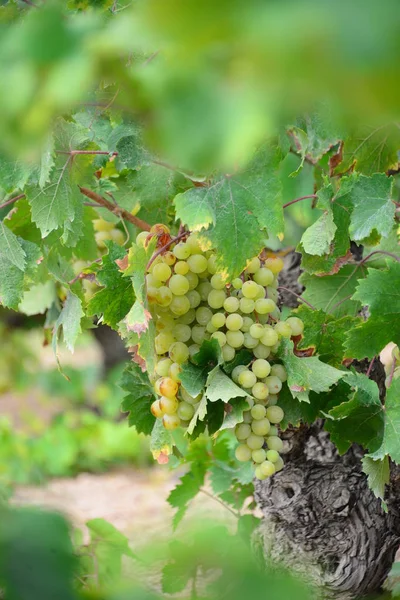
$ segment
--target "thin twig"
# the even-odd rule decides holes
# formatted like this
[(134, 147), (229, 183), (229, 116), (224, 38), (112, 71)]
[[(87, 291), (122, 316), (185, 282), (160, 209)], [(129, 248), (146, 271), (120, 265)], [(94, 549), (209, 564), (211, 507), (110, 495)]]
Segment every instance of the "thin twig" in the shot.
[(151, 227), (148, 223), (131, 214), (130, 212), (120, 206), (116, 206), (108, 200), (93, 191), (83, 187), (79, 187), (82, 194), (95, 202), (99, 205), (104, 207), (114, 214), (128, 221), (140, 229), (144, 231), (150, 231)]
[[(88, 266), (75, 276), (72, 280), (68, 282), (69, 285), (73, 285), (78, 280), (86, 278), (85, 275), (84, 271), (91, 266), (89, 264)], [(97, 259), (91, 262), (94, 263), (99, 263), (101, 262), (103, 257), (101, 257)], [(89, 274), (87, 275), (91, 275), (93, 274)]]
[(332, 307), (329, 309), (331, 313), (333, 312), (335, 308), (336, 308), (346, 301), (350, 299), (352, 296), (352, 294), (350, 294), (338, 302)]
[(146, 270), (148, 271), (151, 265), (157, 257), (170, 247), (172, 244), (178, 241), (188, 235), (189, 235), (189, 232), (185, 231), (173, 238), (166, 244), (155, 252), (149, 261), (147, 265)]
[(2, 209), (15, 202), (21, 199), (26, 197), (26, 195), (24, 194), (20, 194), (8, 200), (1, 204), (0, 205), (0, 209)]
[(23, 0), (21, 1), (28, 5), (35, 8), (40, 8), (30, 0)]
[(283, 290), (288, 292), (292, 294), (298, 298), (299, 300), (307, 305), (313, 310), (317, 310), (316, 307), (315, 307), (303, 298), (300, 295), (286, 287), (282, 286), (278, 286), (277, 290)]
[(400, 257), (399, 257), (392, 253), (386, 251), (378, 250), (377, 250), (372, 252), (360, 261), (357, 266), (360, 266), (370, 259), (373, 255), (380, 254), (382, 254), (388, 256), (392, 258), (398, 262), (400, 262)]
[(370, 375), (376, 358), (375, 355), (370, 362), (370, 363), (367, 370), (366, 375), (368, 378)]
[(311, 195), (306, 195), (295, 199), (283, 205), (283, 208), (287, 208), (287, 207), (296, 203), (302, 201), (306, 199), (317, 199), (317, 195), (315, 194), (309, 194)]
[(204, 494), (213, 499), (220, 504), (225, 508), (231, 512), (238, 519), (240, 515), (233, 509), (224, 502), (217, 497), (212, 494), (205, 489), (204, 488), (200, 488), (200, 492), (204, 493)]

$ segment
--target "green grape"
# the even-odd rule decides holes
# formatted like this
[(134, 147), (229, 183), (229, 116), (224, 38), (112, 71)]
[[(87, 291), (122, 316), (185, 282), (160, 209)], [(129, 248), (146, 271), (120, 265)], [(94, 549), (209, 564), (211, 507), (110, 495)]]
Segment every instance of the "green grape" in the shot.
[(165, 377), (168, 375), (169, 369), (172, 363), (172, 361), (168, 358), (164, 358), (157, 362), (157, 363), (155, 367), (155, 372), (161, 377)]
[(166, 264), (162, 262), (161, 262), (157, 264), (156, 263), (152, 270), (152, 274), (155, 279), (159, 281), (164, 282), (168, 280), (171, 276), (172, 272), (170, 267)]
[(266, 294), (264, 287), (260, 285), (258, 285), (258, 292), (255, 298), (253, 299), (256, 301), (259, 299), (265, 299), (265, 292)]
[(243, 296), (248, 299), (253, 299), (257, 296), (258, 292), (258, 285), (256, 282), (249, 280), (244, 283), (242, 288)]
[(266, 451), (262, 448), (261, 449), (255, 450), (252, 453), (252, 460), (256, 463), (261, 463), (265, 461), (267, 456), (267, 455)]
[(162, 307), (166, 307), (170, 305), (173, 297), (173, 295), (170, 289), (166, 286), (161, 286), (161, 287), (157, 289), (156, 296), (156, 300), (158, 304)]
[(208, 259), (207, 264), (207, 268), (208, 272), (212, 275), (216, 273), (217, 272), (217, 268), (216, 264), (217, 262), (216, 256), (212, 254)]
[(229, 314), (226, 319), (226, 328), (230, 331), (235, 331), (233, 332), (239, 331), (243, 324), (243, 319), (241, 315), (235, 313), (233, 314)]
[(225, 305), (224, 304), (226, 298), (226, 294), (224, 290), (220, 290), (212, 289), (208, 295), (207, 301), (210, 307), (216, 310), (221, 308)]
[(266, 291), (267, 295), (267, 297), (277, 303), (278, 299), (278, 293), (275, 289), (271, 287), (267, 287)]
[(192, 233), (187, 240), (187, 243), (191, 250), (192, 254), (201, 254), (202, 252), (201, 248), (200, 247), (198, 239), (198, 235), (196, 233)]
[(175, 398), (178, 391), (179, 387), (178, 383), (169, 377), (163, 377), (160, 382), (159, 387), (158, 385), (160, 394), (164, 397), (171, 398)]
[[(241, 312), (245, 314), (249, 314), (253, 312), (254, 312), (255, 305), (254, 300), (250, 299), (246, 297), (242, 297), (244, 298), (241, 298), (239, 304)], [(247, 282), (245, 283), (250, 283), (248, 282)]]
[(182, 370), (182, 369), (179, 363), (175, 362), (170, 366), (169, 372), (169, 376), (175, 381), (180, 383), (180, 374)]
[(186, 295), (189, 300), (191, 308), (196, 308), (200, 305), (201, 301), (201, 298), (199, 293), (195, 290), (189, 290)]
[(265, 261), (265, 267), (271, 270), (274, 275), (278, 274), (283, 268), (284, 267), (284, 263), (282, 259), (278, 257), (270, 257), (272, 258), (267, 258)]
[(239, 290), (242, 288), (243, 284), (243, 282), (241, 278), (235, 278), (231, 283), (233, 287), (235, 290)]
[(226, 317), (225, 317), (224, 313), (220, 312), (221, 313), (216, 313), (212, 316), (211, 321), (212, 325), (217, 329), (218, 329), (224, 326), (226, 321)]
[(196, 289), (199, 283), (199, 279), (197, 275), (194, 273), (190, 271), (185, 276), (189, 283), (189, 290), (191, 290)]
[(205, 307), (198, 307), (196, 311), (196, 319), (199, 324), (205, 326), (211, 319), (213, 314), (211, 310), (209, 308)]
[[(180, 323), (189, 325), (195, 321), (195, 310), (193, 309), (189, 309), (186, 313), (179, 317), (179, 318), (178, 322)], [(189, 301), (189, 305), (190, 307), (190, 303)]]
[(254, 323), (253, 319), (247, 316), (244, 316), (243, 319), (243, 323), (241, 327), (241, 331), (244, 333), (250, 332), (250, 329), (251, 327)]
[(149, 302), (149, 303), (153, 304), (157, 302), (158, 288), (152, 287), (148, 287), (147, 290), (147, 298)]
[(192, 329), (192, 331), (191, 336), (193, 341), (197, 344), (201, 345), (205, 338), (205, 333), (206, 331), (204, 327), (199, 325), (195, 325)]
[(271, 370), (271, 366), (269, 362), (267, 360), (263, 359), (258, 359), (256, 360), (255, 360), (252, 366), (252, 370), (258, 379), (262, 379), (266, 377), (270, 374)]
[(174, 270), (176, 274), (185, 275), (188, 273), (189, 269), (187, 262), (183, 261), (177, 261), (174, 266)]
[(215, 327), (214, 326), (213, 327), (212, 320), (208, 322), (206, 326), (206, 331), (211, 334), (217, 331)]
[(274, 464), (277, 473), (283, 469), (284, 465), (283, 459), (279, 456), (279, 458)]
[(254, 274), (260, 269), (261, 263), (258, 257), (255, 257), (249, 261), (245, 269), (246, 273), (253, 274)]
[(261, 481), (266, 479), (266, 477), (261, 470), (261, 469), (260, 465), (258, 465), (255, 470), (255, 476), (257, 479)]
[(157, 354), (165, 354), (169, 349), (170, 345), (174, 343), (175, 339), (171, 332), (165, 331), (161, 331), (155, 338), (155, 348)]
[(167, 331), (172, 332), (173, 328), (174, 328), (176, 323), (174, 319), (165, 315), (162, 315), (162, 317), (159, 316), (156, 323), (156, 328), (158, 332), (163, 331)]
[(242, 365), (238, 365), (232, 370), (231, 377), (234, 382), (237, 383), (239, 382), (239, 375), (244, 371), (248, 370), (246, 366)]
[(270, 316), (270, 314), (261, 314), (257, 313), (258, 317), (258, 322), (263, 325), (267, 324), (269, 320)]
[(277, 290), (279, 286), (278, 278), (274, 278), (273, 282), (271, 283), (269, 287), (274, 288), (272, 289)]
[(144, 247), (146, 244), (147, 238), (149, 234), (147, 231), (143, 231), (139, 233), (136, 238), (136, 244), (140, 247)]
[(174, 295), (171, 302), (169, 307), (172, 313), (178, 316), (181, 316), (188, 312), (190, 308), (190, 302), (186, 296), (176, 296)]
[(211, 278), (210, 282), (213, 289), (219, 290), (223, 290), (225, 288), (226, 284), (225, 280), (220, 273), (215, 273)]
[(244, 336), (244, 346), (249, 349), (253, 349), (258, 345), (259, 341), (256, 339), (252, 337), (250, 333), (245, 333)]
[(251, 370), (246, 369), (242, 371), (241, 371), (239, 375), (238, 376), (238, 382), (240, 386), (247, 388), (252, 388), (257, 381), (257, 379), (255, 375)]
[(178, 415), (181, 420), (188, 421), (193, 417), (195, 410), (192, 404), (191, 404), (184, 402), (180, 402), (179, 405), (177, 412)]
[(167, 265), (172, 266), (174, 265), (176, 261), (176, 257), (175, 256), (172, 252), (168, 251), (167, 251), (163, 254), (162, 258), (163, 262), (165, 262)]
[(177, 399), (175, 398), (177, 397), (168, 397), (162, 396), (159, 401), (160, 407), (163, 413), (166, 414), (171, 415), (176, 413), (179, 404)]
[[(247, 396), (245, 400), (246, 400), (247, 406), (247, 407), (242, 410), (244, 411), (251, 411), (255, 403), (253, 398), (251, 396)], [(250, 422), (251, 424), (251, 421)]]
[[(93, 219), (93, 227), (96, 232), (110, 232), (114, 229), (115, 225), (114, 223), (105, 220), (101, 218), (97, 219)], [(146, 238), (148, 234), (146, 232)]]
[(242, 332), (238, 331), (228, 330), (226, 334), (226, 338), (227, 342), (228, 345), (235, 349), (240, 348), (243, 344), (244, 340), (244, 336)]
[(174, 274), (170, 279), (168, 284), (171, 291), (175, 296), (184, 296), (189, 290), (189, 282), (185, 276), (177, 274)]
[(163, 285), (161, 281), (156, 280), (152, 273), (148, 273), (146, 276), (146, 284), (148, 288), (152, 287), (159, 288)]
[(280, 346), (280, 340), (278, 340), (278, 342), (272, 346), (271, 345), (270, 350), (272, 354), (276, 354)]
[(268, 449), (272, 450), (276, 450), (278, 452), (282, 451), (283, 447), (283, 443), (281, 439), (277, 436), (273, 435), (271, 435), (267, 437), (266, 441)]
[[(283, 365), (279, 364), (274, 364), (271, 369), (271, 375), (275, 376), (279, 378), (281, 382), (285, 382), (287, 379), (287, 374), (286, 370)], [(268, 372), (267, 375), (269, 374)]]
[(253, 353), (256, 358), (258, 358), (265, 359), (269, 357), (270, 353), (270, 348), (261, 343), (260, 343), (253, 349)]
[(270, 462), (275, 463), (279, 460), (280, 456), (278, 452), (275, 450), (268, 450), (266, 453), (266, 457)]
[(151, 404), (150, 410), (154, 417), (159, 418), (161, 418), (164, 414), (160, 406), (160, 403), (158, 399)]
[(181, 396), (184, 401), (190, 404), (194, 405), (198, 403), (201, 399), (201, 394), (194, 398), (186, 391), (184, 387), (181, 386), (179, 391)]
[(268, 404), (269, 406), (273, 406), (277, 404), (278, 400), (278, 396), (275, 394), (269, 394), (268, 399)]
[(272, 272), (270, 269), (263, 267), (254, 274), (253, 278), (256, 283), (265, 287), (271, 285), (271, 284), (274, 280), (274, 276)]
[(260, 469), (262, 473), (266, 478), (272, 476), (276, 471), (275, 467), (273, 463), (267, 460), (260, 464)]
[(99, 231), (97, 232), (96, 232), (94, 238), (95, 236), (96, 245), (97, 245), (99, 249), (103, 249), (107, 248), (105, 242), (111, 239), (111, 232), (107, 231)]
[(257, 382), (252, 388), (252, 395), (258, 400), (264, 400), (268, 397), (269, 393), (268, 387), (267, 387), (265, 383), (261, 382)]
[(200, 348), (200, 347), (198, 344), (194, 343), (189, 346), (189, 354), (191, 358), (199, 352)]
[(292, 334), (292, 331), (290, 325), (289, 326), (286, 322), (280, 321), (274, 326), (275, 331), (282, 337), (286, 338), (290, 338)]
[(216, 339), (218, 342), (221, 348), (227, 343), (227, 339), (225, 334), (222, 332), (218, 331), (213, 333), (212, 332), (211, 339)]
[(222, 355), (224, 362), (228, 362), (232, 361), (235, 357), (236, 352), (234, 348), (228, 344), (226, 344), (222, 349)]
[(253, 419), (252, 419), (250, 411), (248, 412), (244, 412), (243, 417), (243, 422), (251, 425)]
[(267, 314), (272, 312), (276, 309), (276, 305), (274, 301), (269, 298), (260, 298), (262, 299), (257, 299), (255, 303), (255, 311), (259, 314)]
[(278, 424), (283, 420), (284, 416), (284, 412), (279, 406), (275, 405), (276, 406), (271, 406), (267, 408), (267, 417), (271, 423), (276, 424)]
[(282, 382), (277, 376), (271, 375), (264, 379), (264, 381), (268, 387), (270, 393), (273, 394), (277, 394), (281, 391), (282, 387)]
[(200, 282), (197, 288), (197, 292), (199, 293), (200, 297), (203, 302), (207, 301), (207, 299), (209, 294), (212, 290), (213, 289), (209, 281), (203, 281), (201, 282)]
[(259, 340), (262, 336), (264, 332), (264, 326), (259, 323), (253, 323), (250, 328), (249, 332), (251, 336), (255, 339)]
[(302, 334), (304, 330), (304, 324), (302, 320), (296, 317), (289, 317), (286, 321), (286, 322), (290, 327), (292, 331), (292, 336), (297, 336)]
[(253, 433), (258, 436), (265, 436), (269, 433), (270, 427), (270, 421), (266, 418), (262, 418), (264, 419), (257, 420), (253, 420), (252, 424), (251, 425)]
[(266, 408), (263, 406), (259, 404), (255, 404), (251, 410), (251, 414), (253, 418), (253, 419), (258, 420), (265, 418), (266, 412)]
[(75, 275), (77, 275), (81, 273), (87, 266), (88, 268), (89, 263), (85, 261), (81, 260), (77, 260), (73, 265), (73, 270)]
[(269, 436), (278, 436), (278, 428), (276, 426), (272, 425), (271, 425), (269, 433)]
[(160, 385), (162, 381), (162, 378), (158, 378), (154, 383), (154, 389), (156, 393), (156, 394), (161, 395), (160, 389)]
[(252, 450), (256, 450), (262, 448), (262, 447), (264, 443), (264, 439), (262, 436), (256, 435), (253, 433), (247, 438), (246, 443), (246, 445)]
[(193, 253), (187, 260), (187, 262), (189, 266), (190, 271), (191, 271), (196, 274), (197, 274), (201, 273), (207, 269), (207, 261), (206, 257), (202, 255), (197, 253), (195, 254)]
[(270, 326), (264, 326), (264, 332), (261, 338), (261, 343), (265, 345), (270, 347), (274, 345), (278, 342), (279, 338), (278, 333)]
[(234, 297), (239, 299), (239, 301), (241, 297), (242, 299), (242, 294), (240, 290), (232, 289), (231, 287), (230, 293), (231, 297)]
[(238, 424), (235, 430), (236, 438), (240, 441), (247, 439), (251, 433), (251, 428), (249, 424), (243, 423), (239, 423), (241, 424)]
[(191, 329), (188, 325), (177, 323), (174, 328), (172, 332), (175, 338), (178, 342), (184, 342), (184, 343), (190, 340), (191, 336)]
[(165, 428), (165, 429), (169, 430), (173, 430), (180, 426), (181, 422), (178, 416), (176, 415), (171, 415), (165, 414), (163, 417), (162, 421)]
[(226, 298), (223, 304), (223, 306), (226, 312), (230, 313), (234, 313), (235, 312), (239, 309), (239, 301), (237, 298), (233, 297), (230, 297)]
[(189, 245), (183, 242), (179, 242), (181, 243), (176, 244), (174, 248), (173, 247), (173, 252), (177, 259), (181, 260), (185, 260), (191, 255), (191, 251)]
[(246, 462), (250, 460), (252, 455), (252, 453), (249, 447), (245, 444), (239, 444), (236, 449), (235, 452), (235, 456), (238, 461), (242, 462)]

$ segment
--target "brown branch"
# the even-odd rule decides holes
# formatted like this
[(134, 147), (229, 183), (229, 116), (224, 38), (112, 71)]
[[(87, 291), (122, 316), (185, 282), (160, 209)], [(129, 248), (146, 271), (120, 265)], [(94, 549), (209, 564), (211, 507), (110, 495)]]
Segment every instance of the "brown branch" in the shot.
[(106, 199), (93, 191), (83, 187), (79, 187), (82, 194), (92, 200), (99, 205), (104, 207), (114, 214), (128, 221), (140, 229), (146, 231), (150, 231), (151, 227), (148, 223), (137, 217), (133, 215), (128, 211), (122, 207), (116, 206), (111, 202)]
[(307, 199), (317, 199), (317, 195), (315, 194), (309, 194), (311, 195), (306, 195), (295, 199), (283, 205), (283, 208), (286, 208), (291, 205), (304, 200)]
[(24, 198), (27, 196), (24, 194), (20, 194), (8, 200), (1, 204), (0, 205), (0, 209), (2, 209), (11, 204), (19, 200), (20, 199)]
[(166, 244), (155, 252), (149, 261), (146, 267), (147, 272), (148, 271), (151, 265), (157, 257), (158, 256), (166, 250), (174, 243), (178, 241), (189, 234), (189, 232), (185, 231), (183, 231), (173, 238)]

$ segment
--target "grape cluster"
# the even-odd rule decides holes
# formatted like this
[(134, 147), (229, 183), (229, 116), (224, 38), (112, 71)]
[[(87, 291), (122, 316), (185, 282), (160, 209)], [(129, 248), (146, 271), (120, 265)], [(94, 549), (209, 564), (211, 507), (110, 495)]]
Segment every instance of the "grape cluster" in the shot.
[[(240, 349), (250, 350), (254, 357), (249, 364), (236, 366), (231, 375), (234, 382), (248, 393), (244, 420), (234, 429), (239, 442), (235, 457), (240, 461), (254, 461), (256, 478), (264, 479), (284, 467), (280, 453), (284, 445), (278, 435), (278, 426), (285, 414), (278, 404), (278, 395), (286, 378), (285, 368), (276, 362), (275, 357), (281, 338), (302, 335), (303, 322), (294, 316), (281, 322), (278, 306), (277, 277), (284, 265), (280, 257), (254, 258), (250, 260), (241, 276), (228, 283), (217, 267), (217, 257), (213, 250), (202, 251), (197, 234), (191, 233), (185, 241), (180, 241), (163, 253), (157, 255), (150, 265), (146, 279), (148, 300), (152, 310), (156, 328), (155, 349), (158, 359), (155, 369), (155, 390), (158, 396), (150, 408), (154, 416), (161, 419), (166, 429), (172, 430), (180, 426), (187, 427), (202, 396), (193, 399), (179, 382), (182, 365), (198, 352), (204, 340), (214, 339), (218, 341), (225, 364), (232, 361)], [(143, 232), (136, 238), (139, 245), (147, 245), (148, 234)]]

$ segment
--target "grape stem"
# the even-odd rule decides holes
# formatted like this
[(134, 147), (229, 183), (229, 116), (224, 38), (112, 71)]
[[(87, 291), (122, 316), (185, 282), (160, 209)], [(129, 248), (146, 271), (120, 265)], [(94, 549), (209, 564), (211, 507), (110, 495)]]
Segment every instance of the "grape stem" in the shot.
[(151, 226), (146, 222), (133, 215), (125, 209), (119, 206), (114, 204), (105, 198), (95, 192), (84, 187), (79, 186), (80, 192), (85, 196), (92, 200), (99, 205), (107, 209), (111, 212), (119, 217), (128, 221), (140, 229), (144, 231), (150, 231)]
[(283, 286), (280, 286), (276, 289), (286, 291), (294, 295), (295, 296), (302, 302), (309, 306), (312, 310), (316, 310), (316, 307), (315, 307), (303, 298), (298, 294), (292, 290)]
[(371, 373), (376, 357), (374, 356), (371, 361), (368, 367), (366, 374), (367, 377), (369, 377)]
[(190, 233), (186, 231), (183, 231), (173, 238), (162, 247), (157, 250), (153, 255), (149, 261), (147, 265), (146, 270), (148, 271), (150, 267), (156, 258), (166, 250), (174, 243), (182, 239)]
[(204, 494), (213, 499), (220, 504), (229, 511), (237, 518), (239, 518), (240, 514), (229, 506), (224, 502), (217, 497), (212, 494), (205, 489), (204, 488), (200, 488), (200, 492), (204, 493)]
[(26, 197), (25, 194), (20, 194), (8, 200), (1, 204), (0, 205), (0, 209), (2, 209), (15, 202), (18, 201), (18, 200)]
[(378, 254), (382, 254), (390, 257), (398, 262), (400, 262), (400, 257), (399, 257), (392, 253), (385, 251), (381, 250), (377, 250), (372, 252), (364, 258), (358, 263), (358, 267), (359, 266), (363, 264), (367, 261), (374, 255)]
[(283, 209), (287, 208), (287, 207), (296, 203), (302, 201), (306, 199), (317, 199), (317, 195), (315, 194), (309, 194), (311, 195), (306, 195), (295, 199), (283, 205)]

